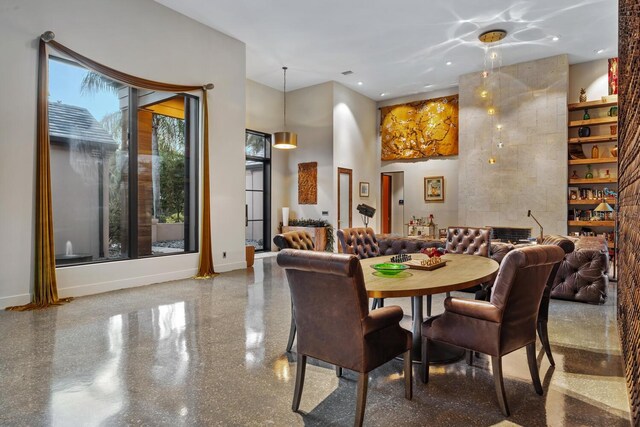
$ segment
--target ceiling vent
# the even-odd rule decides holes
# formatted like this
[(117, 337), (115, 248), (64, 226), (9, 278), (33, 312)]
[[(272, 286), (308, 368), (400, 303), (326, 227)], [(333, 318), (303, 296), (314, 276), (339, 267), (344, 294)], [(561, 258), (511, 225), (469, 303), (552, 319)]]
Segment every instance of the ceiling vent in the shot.
[(345, 76), (353, 74), (353, 71), (349, 70), (345, 71), (344, 70), (341, 74)]

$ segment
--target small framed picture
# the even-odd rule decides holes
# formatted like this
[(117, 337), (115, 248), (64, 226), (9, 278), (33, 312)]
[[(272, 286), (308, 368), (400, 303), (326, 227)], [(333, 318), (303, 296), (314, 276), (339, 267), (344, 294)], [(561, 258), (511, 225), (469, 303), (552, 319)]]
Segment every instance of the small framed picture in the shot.
[(360, 182), (359, 185), (359, 196), (362, 197), (369, 197), (369, 182)]
[(568, 187), (568, 192), (569, 192), (568, 196), (569, 200), (578, 200), (579, 198), (579, 188), (577, 187)]
[(427, 202), (444, 202), (445, 198), (445, 191), (444, 176), (440, 176), (436, 177), (424, 177), (424, 200)]

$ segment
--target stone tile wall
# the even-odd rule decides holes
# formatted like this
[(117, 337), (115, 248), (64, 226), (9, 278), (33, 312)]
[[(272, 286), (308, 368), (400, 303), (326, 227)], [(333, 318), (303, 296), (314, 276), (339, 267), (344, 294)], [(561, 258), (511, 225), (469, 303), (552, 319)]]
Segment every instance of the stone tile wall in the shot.
[[(497, 109), (496, 123), (502, 124), (504, 148), (498, 149), (493, 138), (495, 134), (487, 110), (487, 101), (479, 96), (482, 79), (480, 71), (461, 76), (459, 84), (460, 118), (459, 138), (460, 142), (459, 202), (458, 225), (479, 226), (488, 225), (538, 227), (527, 215), (529, 208), (543, 225), (545, 233), (565, 234), (567, 230), (567, 97), (569, 70), (567, 55), (561, 55), (501, 68), (499, 79), (500, 89), (493, 87), (494, 103)], [(497, 159), (495, 164), (489, 164), (488, 159), (493, 156)]]

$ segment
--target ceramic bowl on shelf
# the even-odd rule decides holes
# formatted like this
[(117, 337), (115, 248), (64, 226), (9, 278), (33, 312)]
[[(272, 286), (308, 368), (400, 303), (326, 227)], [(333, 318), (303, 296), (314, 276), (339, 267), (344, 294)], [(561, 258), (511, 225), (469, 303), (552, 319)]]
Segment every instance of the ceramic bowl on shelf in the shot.
[(407, 269), (408, 268), (406, 265), (397, 263), (378, 263), (380, 264), (375, 264), (371, 266), (374, 269), (381, 274), (390, 276), (395, 275)]

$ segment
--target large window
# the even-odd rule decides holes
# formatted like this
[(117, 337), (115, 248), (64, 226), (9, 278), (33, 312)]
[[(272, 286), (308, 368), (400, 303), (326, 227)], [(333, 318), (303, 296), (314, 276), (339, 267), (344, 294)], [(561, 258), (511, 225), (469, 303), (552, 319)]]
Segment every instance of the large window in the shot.
[(269, 250), (270, 246), (270, 175), (271, 135), (254, 131), (246, 130), (245, 151), (246, 158), (245, 167), (246, 194), (245, 217), (245, 233), (247, 245), (252, 245), (259, 251)]
[(132, 258), (197, 251), (197, 207), (198, 99), (189, 95), (136, 89), (111, 80), (69, 61), (51, 57), (49, 61), (49, 124), (51, 144), (51, 172), (56, 266), (63, 265)]

